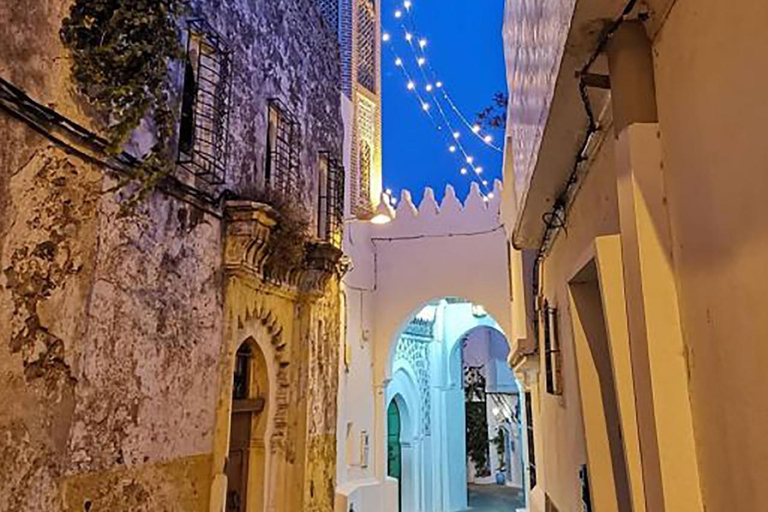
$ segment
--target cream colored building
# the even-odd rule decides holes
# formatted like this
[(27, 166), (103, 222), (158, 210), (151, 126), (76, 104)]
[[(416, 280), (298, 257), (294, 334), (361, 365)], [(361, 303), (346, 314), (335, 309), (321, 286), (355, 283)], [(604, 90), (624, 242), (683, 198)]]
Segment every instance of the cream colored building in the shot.
[(504, 215), (513, 256), (513, 363), (533, 398), (536, 484), (531, 492), (530, 511), (579, 510), (586, 495), (595, 511), (701, 512), (768, 510), (763, 478), (768, 472), (768, 449), (763, 439), (768, 420), (768, 403), (763, 397), (768, 349), (762, 341), (768, 329), (762, 310), (768, 290), (765, 260), (767, 228), (760, 221), (767, 186), (765, 128), (768, 118), (764, 87), (768, 66), (767, 3), (763, 1), (673, 0), (621, 1), (599, 0), (507, 0), (504, 30), (510, 93), (506, 146)]

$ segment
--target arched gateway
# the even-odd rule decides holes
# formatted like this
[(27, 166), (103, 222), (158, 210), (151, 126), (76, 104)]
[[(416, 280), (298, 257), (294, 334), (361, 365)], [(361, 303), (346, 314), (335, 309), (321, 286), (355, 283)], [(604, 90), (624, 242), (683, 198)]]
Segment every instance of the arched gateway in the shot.
[[(447, 395), (428, 405), (419, 389), (435, 384), (424, 380), (423, 370), (395, 354), (404, 334), (423, 307), (447, 297), (462, 297), (468, 308), (472, 304), (487, 312), (497, 330), (513, 336), (507, 237), (499, 216), (501, 184), (496, 182), (493, 195), (483, 197), (475, 184), (463, 205), (458, 199), (452, 187), (447, 187), (442, 203), (438, 204), (431, 189), (427, 189), (418, 208), (414, 207), (409, 193), (404, 191), (392, 222), (382, 225), (354, 221), (348, 228), (345, 237), (345, 250), (352, 258), (352, 269), (344, 281), (348, 304), (345, 357), (340, 380), (339, 424), (337, 449), (340, 463), (337, 473), (337, 506), (346, 511), (388, 512), (398, 509), (399, 496), (403, 497), (402, 512), (430, 511), (449, 512), (461, 509), (462, 497), (451, 493), (450, 479), (424, 475), (421, 461), (448, 460), (434, 450), (446, 450), (459, 446), (464, 457), (462, 427), (454, 425), (440, 434), (440, 443), (426, 442), (425, 430), (446, 429), (446, 425), (417, 425), (418, 421), (446, 417), (443, 410), (438, 414), (422, 414), (428, 408), (451, 407)], [(410, 410), (413, 430), (409, 446), (414, 464), (414, 478), (388, 479), (389, 442), (387, 424), (388, 413), (395, 397), (403, 397)], [(450, 369), (433, 368), (429, 372), (443, 371), (450, 383)], [(412, 400), (401, 388), (414, 389)], [(463, 402), (461, 386), (453, 391)], [(450, 472), (448, 466), (432, 470)]]

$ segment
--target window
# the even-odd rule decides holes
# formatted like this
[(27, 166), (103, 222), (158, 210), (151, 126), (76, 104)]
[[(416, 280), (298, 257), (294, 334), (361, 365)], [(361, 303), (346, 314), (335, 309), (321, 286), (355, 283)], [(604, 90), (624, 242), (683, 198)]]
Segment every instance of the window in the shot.
[(341, 244), (344, 207), (344, 169), (340, 162), (329, 153), (323, 151), (320, 155), (318, 178), (318, 230), (317, 234), (318, 238), (328, 242), (339, 248)]
[(249, 398), (249, 393), (250, 367), (252, 352), (250, 347), (247, 343), (243, 343), (239, 348), (236, 354), (234, 376), (233, 395), (233, 399), (240, 400)]
[(528, 463), (529, 475), (530, 489), (533, 489), (537, 483), (536, 464), (534, 435), (534, 424), (532, 408), (532, 397), (531, 392), (525, 392), (525, 406), (528, 453)]
[(198, 177), (212, 184), (220, 184), (224, 181), (229, 149), (229, 115), (231, 99), (232, 64), (231, 53), (223, 39), (203, 20), (191, 20), (189, 24), (186, 55), (184, 63), (184, 78), (180, 119), (178, 149), (178, 162), (180, 166)]
[(561, 354), (560, 349), (558, 332), (557, 309), (550, 307), (546, 301), (542, 310), (542, 320), (545, 355), (546, 387), (548, 393), (558, 395), (562, 394)]
[(278, 99), (271, 99), (268, 105), (267, 157), (265, 171), (265, 181), (267, 190), (273, 194), (286, 197), (297, 197), (299, 190), (300, 126), (288, 109)]

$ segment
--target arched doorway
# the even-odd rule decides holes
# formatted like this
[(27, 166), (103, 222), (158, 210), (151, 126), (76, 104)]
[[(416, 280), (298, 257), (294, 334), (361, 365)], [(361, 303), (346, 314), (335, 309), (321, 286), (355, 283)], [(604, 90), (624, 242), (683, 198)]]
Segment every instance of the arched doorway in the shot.
[[(481, 491), (480, 503), (491, 501), (524, 507), (521, 416), (516, 413), (519, 388), (507, 361), (509, 346), (499, 325), (483, 308), (464, 299), (448, 298), (431, 301), (410, 317), (398, 336), (390, 357), (390, 378), (387, 383), (387, 394), (388, 444), (394, 456), (400, 450), (400, 461), (411, 460), (413, 464), (399, 467), (399, 494), (407, 500), (412, 492), (416, 509), (443, 512), (463, 511), (475, 504), (467, 501), (478, 494), (468, 493), (468, 484), (474, 484), (473, 491)], [(411, 433), (403, 442), (402, 406), (399, 412), (401, 418), (399, 444), (396, 444), (393, 399), (403, 396), (408, 404)], [(480, 387), (467, 398), (468, 385), (474, 378)], [(403, 500), (401, 512), (411, 512), (410, 506)], [(475, 460), (471, 460), (470, 452), (474, 452)]]
[(398, 512), (402, 511), (402, 449), (400, 436), (402, 428), (400, 412), (397, 402), (393, 399), (389, 405), (387, 413), (387, 452), (388, 456), (387, 475), (398, 480)]
[(260, 512), (264, 510), (265, 470), (266, 454), (265, 445), (267, 397), (269, 392), (266, 362), (263, 352), (253, 340), (247, 340), (241, 344), (236, 353), (234, 366), (229, 451), (226, 468), (227, 478), (226, 512)]

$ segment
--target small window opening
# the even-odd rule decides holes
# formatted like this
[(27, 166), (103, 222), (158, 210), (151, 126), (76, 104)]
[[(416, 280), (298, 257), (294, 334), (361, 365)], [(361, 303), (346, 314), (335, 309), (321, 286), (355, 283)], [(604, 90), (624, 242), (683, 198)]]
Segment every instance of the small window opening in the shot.
[(300, 125), (286, 106), (276, 99), (269, 100), (268, 112), (267, 156), (265, 170), (265, 180), (267, 191), (278, 197), (298, 197), (299, 190)]
[(252, 350), (248, 344), (243, 344), (238, 350), (236, 355), (234, 376), (233, 399), (239, 400), (249, 398), (249, 393), (250, 367), (252, 354)]
[(178, 163), (184, 169), (211, 184), (223, 184), (229, 153), (229, 118), (231, 102), (232, 68), (232, 53), (224, 39), (204, 20), (197, 19), (189, 21), (179, 130)]
[(318, 220), (317, 224), (318, 230), (317, 235), (319, 239), (330, 243), (337, 247), (341, 247), (344, 207), (344, 185), (345, 175), (344, 168), (337, 159), (327, 152), (322, 152), (320, 156), (318, 179)]

